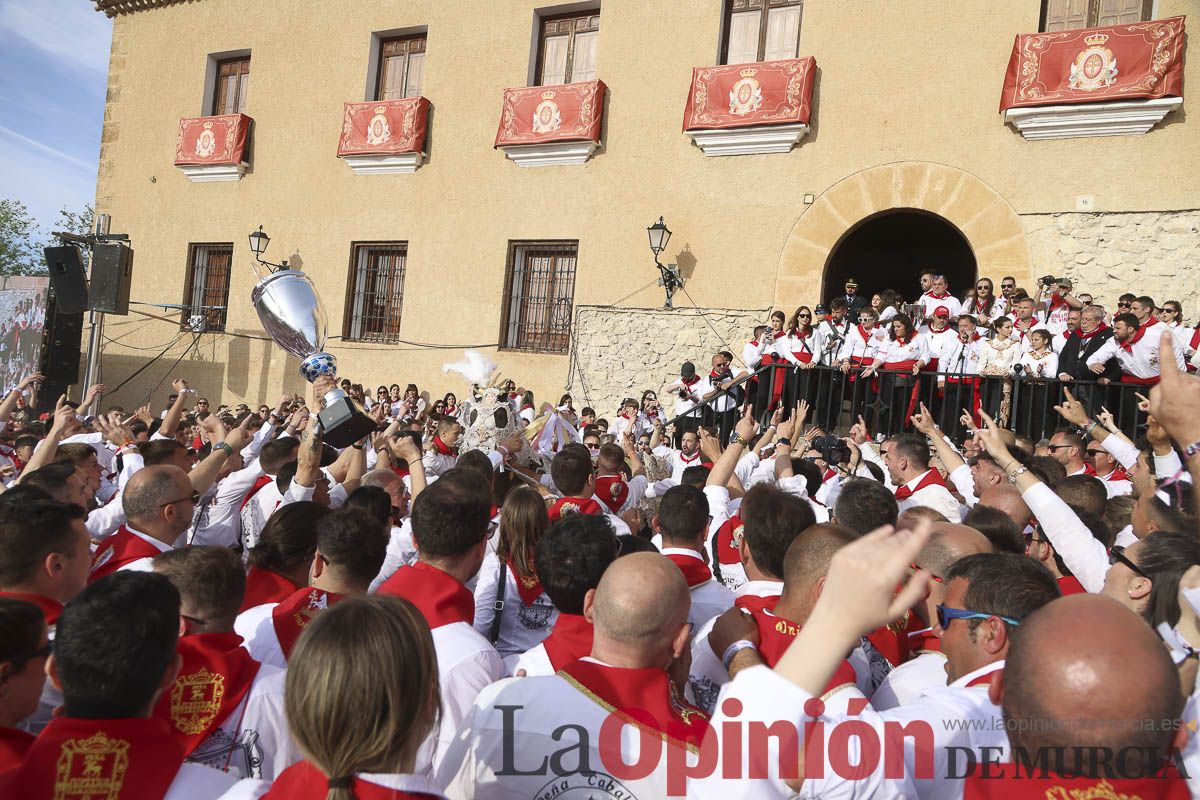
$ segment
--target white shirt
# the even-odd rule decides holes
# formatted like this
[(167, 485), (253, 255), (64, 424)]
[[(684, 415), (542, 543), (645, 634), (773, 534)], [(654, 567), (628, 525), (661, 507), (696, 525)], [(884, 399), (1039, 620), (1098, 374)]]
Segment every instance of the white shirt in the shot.
[[(1144, 327), (1144, 333), (1138, 341), (1132, 343), (1128, 352), (1113, 336), (1085, 361), (1088, 367), (1098, 364), (1103, 364), (1111, 358), (1116, 357), (1123, 373), (1138, 378), (1152, 378), (1161, 375), (1159, 346), (1161, 333), (1165, 330), (1156, 323)], [(1173, 355), (1180, 371), (1184, 371), (1186, 367), (1183, 357), (1183, 349), (1178, 337), (1172, 337)]]
[(924, 315), (926, 318), (934, 316), (936, 309), (940, 307), (945, 307), (948, 311), (951, 318), (958, 317), (962, 311), (962, 307), (960, 301), (954, 296), (948, 292), (944, 297), (936, 297), (930, 292), (926, 292), (919, 297), (919, 301), (924, 307)]
[(256, 545), (262, 530), (270, 516), (284, 498), (278, 487), (275, 476), (267, 475), (271, 480), (259, 488), (240, 510), (241, 533), (243, 548), (248, 549)]
[(835, 364), (844, 357), (848, 357), (847, 344), (849, 331), (852, 326), (846, 317), (839, 323), (835, 323), (830, 320), (822, 320), (817, 327), (823, 341), (825, 356), (821, 361), (826, 364)]
[(368, 594), (374, 594), (380, 586), (401, 567), (415, 563), (417, 559), (417, 551), (412, 538), (411, 525), (411, 518), (405, 517), (401, 522), (400, 526), (393, 526), (390, 530), (390, 536), (386, 551), (384, 562), (378, 575), (372, 582), (368, 590)]
[[(692, 625), (698, 627), (727, 610), (733, 605), (734, 596), (732, 591), (711, 577), (706, 581), (689, 588), (691, 603), (688, 620)], [(701, 555), (695, 551), (681, 548), (666, 547), (661, 549), (661, 555), (666, 556), (674, 555), (695, 559), (704, 563)]]
[(439, 683), (441, 695), (441, 720), (439, 726), (421, 748), (414, 771), (419, 774), (432, 774), (459, 730), (461, 724), (484, 688), (501, 679), (503, 672), (501, 660), (494, 647), (467, 622), (456, 622), (434, 628), (432, 634), (438, 663)]
[(761, 339), (757, 340), (753, 340), (744, 345), (742, 352), (742, 360), (746, 367), (752, 371), (758, 368), (761, 362), (762, 355), (771, 347), (772, 341), (769, 336), (765, 336)]
[[(961, 520), (958, 502), (944, 485), (932, 484), (913, 492), (909, 497), (898, 501), (898, 505), (901, 512), (915, 506), (923, 506), (931, 508), (941, 513), (951, 522), (957, 522)], [(909, 481), (904, 485), (912, 491), (931, 470), (927, 471)]]
[(1024, 368), (1024, 377), (1047, 379), (1057, 379), (1058, 371), (1058, 357), (1052, 350), (1039, 354), (1031, 350), (1022, 354), (1020, 361)]
[[(172, 545), (164, 543), (156, 538), (140, 532), (126, 524), (126, 530), (138, 538), (150, 544), (160, 552), (167, 552), (174, 549)], [(117, 571), (132, 571), (153, 572), (153, 557), (144, 557), (130, 562), (118, 568)]]
[(870, 363), (881, 355), (886, 345), (884, 340), (886, 335), (883, 329), (877, 326), (866, 332), (866, 338), (862, 335), (861, 326), (851, 326), (847, 338), (847, 342), (840, 352), (840, 359), (845, 360), (857, 358), (864, 359), (864, 363)]
[(666, 445), (659, 445), (653, 452), (659, 458), (665, 461), (671, 472), (670, 480), (676, 485), (681, 484), (683, 472), (689, 467), (702, 465), (703, 457), (699, 450), (690, 456), (684, 455), (681, 450), (674, 449)]
[(947, 675), (945, 669), (947, 659), (944, 654), (934, 651), (927, 651), (893, 669), (885, 676), (881, 684), (871, 696), (871, 705), (877, 711), (882, 712), (913, 702), (927, 689), (946, 686)]
[[(504, 569), (506, 584), (498, 639), (494, 644), (501, 658), (524, 652), (538, 645), (549, 635), (558, 616), (558, 611), (544, 590), (532, 605), (526, 605), (519, 592), (516, 575), (509, 569)], [(489, 636), (495, 617), (495, 608), (502, 565), (494, 553), (489, 552), (484, 559), (474, 591), (475, 603), (474, 629), (485, 637)]]
[(966, 376), (977, 376), (979, 372), (982, 350), (986, 345), (985, 339), (979, 338), (962, 342), (957, 335), (947, 341), (939, 357), (938, 372), (946, 376), (953, 377), (961, 375)]
[(234, 623), (234, 631), (244, 639), (243, 645), (254, 659), (265, 665), (269, 665), (286, 670), (287, 660), (275, 630), (272, 613), (279, 603), (265, 603), (248, 609), (239, 614)]
[(939, 369), (943, 359), (948, 356), (958, 342), (958, 333), (957, 328), (948, 326), (939, 331), (935, 331), (928, 324), (920, 327), (919, 332), (925, 339), (929, 358), (938, 360)]
[(888, 364), (893, 364), (904, 361), (928, 361), (930, 356), (925, 337), (918, 333), (911, 337), (909, 341), (905, 342), (898, 339), (893, 339), (889, 336), (880, 351), (876, 355), (876, 359), (883, 361), (883, 366), (886, 370)]
[(207, 503), (202, 500), (188, 537), (188, 543), (195, 545), (214, 545), (233, 548), (238, 544), (241, 531), (241, 503), (257, 479), (264, 474), (256, 458), (249, 466), (230, 474), (216, 484), (214, 493), (206, 495)]
[[(804, 338), (794, 333), (776, 341), (775, 348), (778, 355), (793, 364), (805, 363), (818, 364), (825, 347), (824, 337), (819, 328), (810, 328), (809, 335)], [(804, 362), (804, 355), (809, 357), (808, 361)]]
[[(730, 680), (719, 655), (715, 654), (707, 640), (716, 621), (714, 617), (699, 627), (694, 635), (691, 647), (691, 662), (686, 697), (692, 703), (712, 714), (721, 688)], [(783, 590), (783, 581), (756, 580), (742, 583), (734, 594), (735, 599), (745, 597), (762, 597), (778, 599)]]
[[(592, 797), (661, 798), (667, 796), (666, 774), (668, 759), (694, 761), (695, 755), (668, 755), (666, 742), (648, 777), (632, 780), (610, 778), (602, 753), (600, 731), (611, 711), (557, 675), (504, 679), (480, 693), (463, 720), (459, 736), (453, 740), (440, 764), (436, 781), (452, 800), (525, 800), (550, 796), (546, 788), (553, 785), (555, 797)], [(578, 772), (560, 777), (537, 769), (543, 758), (581, 740), (587, 743), (563, 760), (564, 771), (577, 770), (580, 758), (587, 758), (594, 773)], [(636, 763), (642, 733), (629, 724), (620, 730), (620, 750), (624, 764)], [(586, 730), (586, 738), (576, 730), (563, 738), (554, 738), (555, 731), (566, 722)], [(605, 784), (596, 781), (615, 781), (616, 791), (603, 791)], [(508, 774), (498, 776), (508, 762), (513, 768)]]

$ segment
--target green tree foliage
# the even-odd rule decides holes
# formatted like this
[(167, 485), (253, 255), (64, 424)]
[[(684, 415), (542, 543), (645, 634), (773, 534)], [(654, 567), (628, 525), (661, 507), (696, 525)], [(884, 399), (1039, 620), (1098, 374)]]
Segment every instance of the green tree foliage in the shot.
[(44, 260), (39, 246), (37, 224), (24, 204), (17, 200), (0, 199), (0, 275), (12, 276), (41, 274), (45, 272)]

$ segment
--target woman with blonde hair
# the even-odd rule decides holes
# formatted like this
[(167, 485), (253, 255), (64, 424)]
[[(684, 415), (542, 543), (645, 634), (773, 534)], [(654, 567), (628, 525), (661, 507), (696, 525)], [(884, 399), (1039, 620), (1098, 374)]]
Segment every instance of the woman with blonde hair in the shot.
[(376, 596), (348, 598), (320, 614), (306, 627), (293, 652), (285, 682), (285, 710), (291, 734), (306, 759), (288, 768), (276, 779), (266, 797), (293, 800), (369, 800), (373, 798), (443, 798), (439, 789), (424, 775), (414, 774), (419, 751), (440, 717), (440, 692), (436, 655), (429, 627), (412, 603), (393, 596)]
[[(536, 646), (549, 635), (558, 613), (549, 597), (544, 592), (536, 572), (534, 554), (537, 544), (550, 524), (545, 502), (537, 491), (527, 486), (518, 486), (505, 497), (495, 552), (487, 553), (480, 569), (475, 590), (475, 629), (493, 643), (502, 659), (520, 654)], [(498, 602), (503, 603), (498, 616), (495, 610)]]

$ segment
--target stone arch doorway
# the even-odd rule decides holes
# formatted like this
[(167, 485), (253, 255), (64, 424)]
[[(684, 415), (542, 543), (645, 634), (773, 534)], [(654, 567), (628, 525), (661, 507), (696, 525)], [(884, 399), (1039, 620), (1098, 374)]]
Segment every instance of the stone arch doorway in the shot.
[(946, 274), (951, 292), (960, 298), (963, 291), (973, 285), (976, 277), (976, 260), (969, 244), (957, 228), (938, 215), (919, 209), (895, 209), (868, 217), (846, 232), (831, 252), (824, 274), (822, 299), (826, 302), (842, 293), (845, 281), (853, 277), (859, 285), (858, 294), (868, 298), (875, 292), (890, 288), (899, 291), (905, 300), (914, 301), (919, 295), (918, 274), (928, 266)]
[[(997, 284), (1004, 275), (1016, 276), (1019, 285), (1032, 286), (1035, 276), (1024, 228), (1018, 215), (1006, 199), (979, 177), (949, 165), (908, 160), (864, 169), (836, 183), (820, 195), (801, 214), (784, 243), (779, 262), (773, 305), (789, 311), (802, 303), (815, 303), (819, 292), (839, 292), (842, 285), (826, 282), (826, 274), (840, 244), (875, 218), (884, 219), (888, 214), (923, 212), (941, 220), (958, 232), (975, 258), (975, 275), (991, 277)], [(916, 285), (916, 275), (896, 277), (896, 289)], [(969, 284), (951, 285), (957, 295)]]

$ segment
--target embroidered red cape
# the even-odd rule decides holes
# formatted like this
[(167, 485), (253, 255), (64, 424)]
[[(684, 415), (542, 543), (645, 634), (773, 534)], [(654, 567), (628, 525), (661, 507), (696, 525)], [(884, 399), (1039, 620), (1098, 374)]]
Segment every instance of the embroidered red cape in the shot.
[(739, 543), (741, 539), (742, 519), (736, 514), (727, 519), (717, 531), (716, 540), (717, 544), (716, 555), (718, 562), (723, 565), (740, 564)]
[(939, 471), (931, 468), (921, 477), (914, 489), (909, 489), (907, 485), (896, 488), (896, 497), (897, 501), (902, 501), (910, 497), (917, 492), (928, 487), (937, 485), (945, 487), (946, 485)]
[(22, 730), (14, 728), (0, 727), (0, 773), (18, 767), (35, 740), (34, 736)]
[(1151, 777), (1139, 780), (1092, 778), (1068, 778), (1047, 773), (1044, 778), (1036, 765), (1018, 770), (1014, 763), (988, 766), (988, 777), (984, 779), (981, 769), (966, 778), (963, 785), (963, 800), (1045, 800), (1049, 798), (1122, 798), (1146, 800), (1185, 800), (1191, 797), (1186, 781), (1172, 770), (1165, 778)]
[(315, 615), (329, 606), (341, 600), (344, 596), (311, 587), (304, 587), (277, 605), (272, 611), (272, 621), (280, 646), (285, 658), (289, 658), (297, 640)]
[(0, 597), (4, 597), (25, 602), (37, 606), (43, 613), (47, 626), (52, 627), (56, 624), (58, 618), (63, 608), (62, 604), (55, 600), (38, 595), (18, 592), (0, 592)]
[(272, 477), (264, 474), (256, 479), (251, 488), (243, 498), (239, 507), (239, 512), (254, 496), (254, 495), (266, 485), (274, 480)]
[(246, 577), (246, 591), (240, 611), (244, 611), (258, 605), (282, 602), (303, 587), (296, 584), (290, 579), (271, 570), (261, 569), (251, 566)]
[(629, 496), (629, 489), (628, 485), (621, 476), (603, 476), (596, 479), (595, 496), (609, 508), (613, 514), (618, 514)]
[(163, 552), (153, 545), (130, 532), (124, 525), (101, 546), (94, 555), (88, 581), (90, 583), (117, 572), (122, 566), (144, 558), (152, 558)]
[(615, 714), (627, 723), (659, 735), (676, 746), (697, 746), (709, 729), (707, 714), (682, 699), (664, 670), (655, 668), (637, 669), (611, 667), (579, 659), (560, 668), (557, 673), (573, 687), (602, 707)]
[(100, 719), (54, 718), (33, 743), (20, 766), (0, 775), (0, 797), (28, 800), (51, 800), (55, 798), (104, 798), (108, 800), (139, 800), (164, 797), (184, 760), (183, 747), (171, 734), (164, 720), (149, 718)]
[(555, 671), (572, 662), (590, 655), (593, 643), (594, 628), (583, 615), (568, 614), (560, 612), (555, 622), (552, 632), (542, 643), (548, 658)]
[(603, 513), (600, 505), (592, 498), (583, 499), (576, 497), (563, 497), (556, 501), (547, 512), (552, 523), (558, 521), (563, 515), (578, 514), (599, 514)]
[[(272, 783), (270, 789), (263, 797), (275, 800), (325, 800), (328, 793), (328, 776), (309, 761), (305, 760), (294, 764), (283, 771)], [(350, 788), (354, 796), (360, 800), (420, 800), (439, 796), (401, 791), (355, 777)]]
[(461, 582), (447, 573), (419, 560), (416, 564), (402, 567), (380, 586), (376, 593), (401, 597), (413, 603), (425, 618), (431, 629), (458, 622), (473, 624), (475, 608), (473, 595)]
[[(801, 626), (782, 617), (776, 616), (771, 612), (777, 599), (770, 606), (750, 611), (759, 633), (758, 651), (769, 667), (774, 668), (798, 634)], [(822, 695), (826, 695), (846, 685), (855, 686), (857, 678), (854, 669), (847, 660), (843, 660), (840, 664), (829, 682), (822, 691)]]
[(522, 577), (511, 557), (506, 564), (513, 577), (520, 597), (525, 606), (532, 606), (542, 594), (544, 590), (537, 576), (529, 577)]
[(182, 666), (173, 687), (161, 696), (153, 711), (154, 716), (167, 722), (175, 736), (184, 746), (185, 757), (189, 755), (215, 731), (238, 707), (248, 693), (261, 666), (242, 645), (242, 637), (233, 632), (186, 635), (178, 640), (177, 650), (182, 659)]

